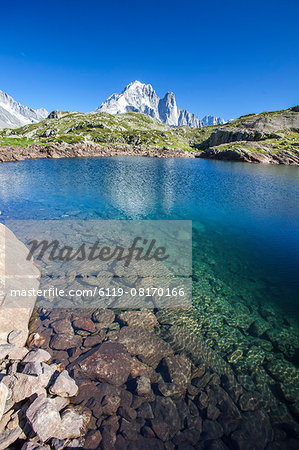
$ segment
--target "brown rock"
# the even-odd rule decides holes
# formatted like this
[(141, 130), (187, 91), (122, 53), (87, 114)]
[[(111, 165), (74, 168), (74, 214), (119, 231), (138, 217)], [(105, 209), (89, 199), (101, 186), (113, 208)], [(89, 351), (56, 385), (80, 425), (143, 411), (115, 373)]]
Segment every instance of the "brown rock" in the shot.
[(189, 359), (184, 356), (176, 355), (172, 355), (163, 359), (162, 363), (165, 370), (168, 381), (177, 385), (186, 387), (191, 381), (191, 363)]
[(152, 421), (151, 419), (151, 427), (155, 433), (157, 437), (163, 441), (167, 441), (169, 437), (169, 428), (168, 424), (157, 419), (153, 419)]
[(112, 431), (115, 433), (118, 431), (119, 427), (119, 422), (120, 418), (119, 417), (115, 415), (111, 415), (111, 416), (104, 420), (103, 421), (101, 425), (102, 427)]
[(154, 368), (156, 368), (163, 357), (173, 354), (173, 350), (169, 344), (153, 333), (133, 327), (123, 327), (120, 331), (115, 333), (110, 339), (123, 344), (131, 355), (138, 356), (145, 363)]
[(94, 333), (96, 330), (96, 328), (92, 320), (88, 318), (82, 317), (83, 318), (78, 318), (73, 321), (73, 327), (76, 329), (91, 332), (89, 333)]
[(136, 413), (135, 409), (125, 406), (126, 407), (121, 406), (120, 408), (119, 406), (118, 413), (119, 415), (128, 421), (133, 421), (135, 420), (137, 416), (137, 411)]
[(74, 331), (72, 327), (71, 321), (67, 319), (59, 319), (51, 323), (51, 327), (54, 329), (55, 333), (60, 334), (68, 334), (72, 335)]
[(80, 347), (82, 344), (82, 339), (79, 335), (61, 334), (57, 334), (52, 337), (50, 344), (50, 347), (55, 350), (67, 350), (74, 347)]
[(112, 430), (105, 428), (102, 433), (102, 435), (101, 448), (104, 450), (113, 450), (115, 449), (116, 435)]
[(125, 325), (127, 325), (131, 327), (136, 327), (147, 330), (151, 330), (157, 326), (158, 326), (158, 321), (156, 317), (152, 312), (148, 311), (128, 311), (121, 313), (119, 316), (119, 320)]
[(103, 413), (107, 415), (110, 415), (115, 414), (118, 409), (120, 405), (120, 397), (117, 395), (105, 395), (101, 403), (101, 405), (103, 408)]
[(97, 309), (92, 315), (92, 320), (97, 323), (103, 328), (108, 328), (110, 324), (114, 321), (115, 317), (115, 315), (113, 311), (109, 309)]
[(100, 444), (102, 440), (102, 436), (99, 430), (91, 430), (93, 431), (89, 431), (86, 436), (84, 446), (83, 448), (92, 450), (94, 449), (98, 449)]
[(86, 337), (84, 341), (84, 347), (92, 347), (101, 343), (102, 343), (105, 338), (105, 332), (102, 330), (101, 330), (95, 335)]
[(135, 357), (132, 358), (130, 377), (131, 375), (131, 378), (136, 378), (142, 376), (144, 376), (150, 379), (152, 383), (157, 382), (158, 376), (157, 378), (157, 374), (153, 368), (145, 364), (140, 361)]
[(29, 348), (34, 347), (40, 347), (45, 343), (46, 339), (47, 338), (40, 333), (38, 332), (34, 333), (31, 333), (28, 338), (27, 343), (27, 345)]

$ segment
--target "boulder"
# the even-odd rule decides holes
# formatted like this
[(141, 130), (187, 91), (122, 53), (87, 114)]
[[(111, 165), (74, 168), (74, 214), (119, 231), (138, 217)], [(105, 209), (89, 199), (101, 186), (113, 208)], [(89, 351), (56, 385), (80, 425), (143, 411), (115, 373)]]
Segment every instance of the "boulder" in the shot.
[(8, 334), (8, 338), (7, 339), (10, 344), (21, 347), (24, 345), (24, 339), (27, 339), (27, 330), (26, 332), (23, 330), (13, 330)]
[(131, 370), (131, 358), (123, 346), (112, 342), (108, 342), (101, 345), (98, 349), (79, 364), (81, 371), (87, 376), (92, 379), (96, 379), (99, 381), (111, 383), (116, 386), (120, 386), (127, 381)]
[(14, 350), (15, 348), (16, 347), (12, 344), (1, 344), (0, 347), (0, 360), (6, 358), (10, 352)]
[(45, 391), (42, 385), (39, 381), (37, 377), (21, 373), (16, 373), (12, 375), (6, 375), (2, 380), (12, 392), (11, 399), (12, 402), (17, 403), (25, 399), (30, 397), (34, 394), (44, 394)]
[[(0, 343), (4, 344), (8, 342), (8, 337), (10, 334), (12, 339), (21, 347), (25, 345), (28, 335), (28, 325), (36, 300), (36, 296), (27, 296), (11, 295), (13, 291), (22, 291), (27, 292), (31, 289), (37, 290), (39, 286), (40, 271), (32, 261), (27, 260), (28, 253), (28, 249), (6, 226), (1, 223), (0, 226), (0, 304), (1, 308), (0, 321)], [(15, 330), (19, 333), (11, 335)]]
[(61, 418), (59, 413), (51, 401), (44, 396), (41, 395), (30, 405), (26, 412), (26, 416), (32, 427), (34, 431), (38, 436), (41, 441), (47, 441), (51, 437), (58, 437), (61, 433)]
[(58, 431), (57, 429), (54, 436), (60, 439), (73, 439), (81, 436), (84, 432), (84, 419), (81, 414), (80, 414), (75, 410), (71, 407), (68, 407), (62, 412), (61, 417), (61, 421)]
[(82, 344), (82, 337), (78, 335), (66, 334), (55, 334), (51, 339), (50, 343), (50, 347), (55, 350), (67, 350), (76, 347), (80, 347)]
[(74, 328), (78, 330), (88, 331), (88, 332), (92, 333), (96, 332), (96, 328), (93, 321), (91, 319), (84, 317), (80, 317), (82, 318), (76, 318), (72, 323)]
[(130, 377), (133, 378), (144, 376), (150, 379), (151, 381), (152, 382), (156, 382), (158, 378), (156, 371), (151, 367), (141, 362), (138, 358), (134, 357), (132, 357), (131, 364), (131, 368)]
[(92, 320), (97, 323), (98, 323), (101, 328), (109, 328), (109, 326), (113, 321), (114, 323), (115, 316), (114, 312), (112, 310), (108, 309), (98, 309), (92, 313)]
[(163, 359), (162, 364), (169, 382), (173, 383), (179, 386), (187, 387), (187, 386), (191, 381), (191, 363), (189, 359), (184, 356), (178, 355), (172, 355)]
[(47, 387), (50, 381), (50, 380), (54, 374), (56, 372), (57, 368), (55, 364), (49, 365), (43, 362), (42, 363), (36, 362), (29, 362), (24, 365), (24, 367), (22, 373), (25, 374), (33, 376), (38, 378), (38, 381), (42, 387)]
[(203, 428), (202, 432), (201, 439), (206, 440), (215, 440), (221, 438), (224, 434), (222, 426), (217, 422), (207, 419), (203, 421)]
[(148, 311), (127, 311), (125, 312), (124, 312), (119, 315), (119, 319), (122, 324), (132, 327), (135, 327), (147, 330), (151, 330), (157, 326), (158, 326), (158, 321), (156, 317), (152, 312)]
[(36, 363), (40, 363), (49, 361), (51, 359), (51, 355), (46, 350), (42, 349), (38, 349), (36, 350), (31, 350), (22, 361), (22, 363), (27, 363), (31, 362)]
[(51, 323), (51, 326), (55, 332), (55, 333), (60, 334), (65, 334), (72, 335), (75, 333), (74, 332), (71, 321), (69, 319), (65, 318), (63, 319), (58, 319)]
[(8, 359), (13, 360), (22, 360), (28, 353), (28, 349), (24, 347), (15, 347), (9, 351), (8, 355)]
[(170, 439), (180, 430), (181, 426), (181, 422), (178, 411), (175, 404), (173, 400), (169, 398), (160, 397), (158, 396), (154, 402), (152, 406), (153, 412), (156, 419), (161, 422), (165, 422), (169, 428), (169, 433)]
[(119, 331), (113, 334), (110, 338), (112, 340), (123, 344), (128, 352), (132, 355), (137, 356), (146, 364), (154, 368), (156, 368), (163, 357), (173, 354), (173, 350), (169, 344), (153, 333), (133, 327), (126, 326)]
[(57, 395), (61, 397), (72, 397), (76, 395), (78, 391), (78, 387), (74, 379), (70, 377), (70, 376), (66, 370), (63, 370), (58, 376), (54, 382), (52, 386), (50, 386), (49, 391), (52, 395)]
[(89, 450), (98, 449), (100, 444), (102, 440), (102, 436), (99, 430), (90, 430), (87, 434), (85, 439), (84, 448)]
[(33, 442), (29, 442), (31, 441), (27, 442), (21, 447), (21, 450), (36, 450), (49, 449), (51, 448), (47, 445), (43, 445)]

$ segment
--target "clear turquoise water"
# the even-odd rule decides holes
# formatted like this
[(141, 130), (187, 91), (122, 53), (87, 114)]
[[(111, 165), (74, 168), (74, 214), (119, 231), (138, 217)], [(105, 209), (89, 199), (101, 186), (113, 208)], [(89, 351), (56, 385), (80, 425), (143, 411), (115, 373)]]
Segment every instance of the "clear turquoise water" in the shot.
[(210, 352), (217, 355), (215, 360), (231, 366), (240, 383), (246, 388), (257, 391), (262, 404), (270, 412), (274, 423), (287, 423), (294, 428), (291, 405), (297, 401), (299, 388), (297, 368), (299, 355), (298, 311), (299, 273), (299, 239), (298, 235), (299, 215), (298, 201), (299, 185), (299, 170), (295, 167), (272, 166), (188, 159), (166, 159), (130, 157), (88, 159), (34, 160), (0, 165), (0, 220), (12, 219), (191, 219), (193, 223), (193, 302), (196, 319), (194, 353), (199, 341), (204, 342), (207, 358)]
[(295, 167), (270, 166), (188, 159), (167, 159), (128, 157), (50, 160), (34, 160), (0, 165), (0, 199), (2, 219), (96, 218), (107, 219), (192, 219), (194, 223), (194, 251), (193, 258), (195, 262), (206, 264), (217, 280), (241, 293), (243, 289), (249, 290), (251, 296), (273, 302), (292, 315), (297, 315), (297, 301), (299, 289), (299, 240), (298, 236), (299, 210), (298, 206), (299, 170)]

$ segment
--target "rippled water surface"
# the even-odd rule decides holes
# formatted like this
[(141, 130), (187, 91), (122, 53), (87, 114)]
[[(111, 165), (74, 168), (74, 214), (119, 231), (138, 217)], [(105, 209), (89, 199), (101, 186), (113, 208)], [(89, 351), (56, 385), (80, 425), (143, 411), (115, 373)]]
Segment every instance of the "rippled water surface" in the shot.
[(112, 219), (190, 219), (194, 221), (194, 263), (203, 264), (215, 279), (241, 293), (245, 289), (249, 294), (275, 302), (295, 315), (298, 288), (299, 246), (298, 232), (299, 214), (298, 202), (299, 170), (295, 167), (271, 166), (187, 159), (167, 159), (128, 157), (113, 158), (49, 160), (34, 160), (0, 165), (0, 195), (2, 219), (12, 218), (17, 219), (91, 218)]
[(299, 213), (298, 205), (299, 171), (296, 167), (271, 166), (189, 159), (168, 159), (125, 157), (110, 158), (49, 160), (34, 160), (0, 165), (0, 198), (2, 219), (90, 219), (191, 219), (193, 223), (193, 300), (201, 336), (208, 346), (219, 353), (224, 361), (228, 362), (239, 377), (250, 376), (256, 386), (269, 397), (266, 386), (279, 386), (279, 400), (288, 403), (296, 401), (296, 365), (298, 361), (298, 342), (299, 242), (298, 235)]

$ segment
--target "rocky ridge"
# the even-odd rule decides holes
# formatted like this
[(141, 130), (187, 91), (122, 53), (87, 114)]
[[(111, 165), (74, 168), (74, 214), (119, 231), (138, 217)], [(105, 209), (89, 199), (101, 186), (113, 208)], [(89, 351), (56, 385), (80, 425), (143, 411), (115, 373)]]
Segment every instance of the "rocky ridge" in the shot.
[(43, 108), (37, 109), (35, 110), (29, 107), (23, 105), (16, 101), (10, 96), (7, 93), (0, 91), (0, 128), (15, 128), (31, 123), (35, 123), (40, 121), (46, 118), (49, 114), (47, 110)]
[(225, 124), (224, 120), (220, 118), (212, 116), (205, 116), (202, 121), (195, 115), (184, 109), (179, 109), (176, 104), (175, 96), (173, 92), (169, 92), (161, 99), (159, 98), (151, 85), (136, 81), (127, 85), (121, 93), (113, 94), (96, 109), (96, 112), (103, 112), (111, 114), (117, 114), (131, 112), (138, 112), (149, 116), (169, 126), (185, 126), (197, 128), (203, 126)]

